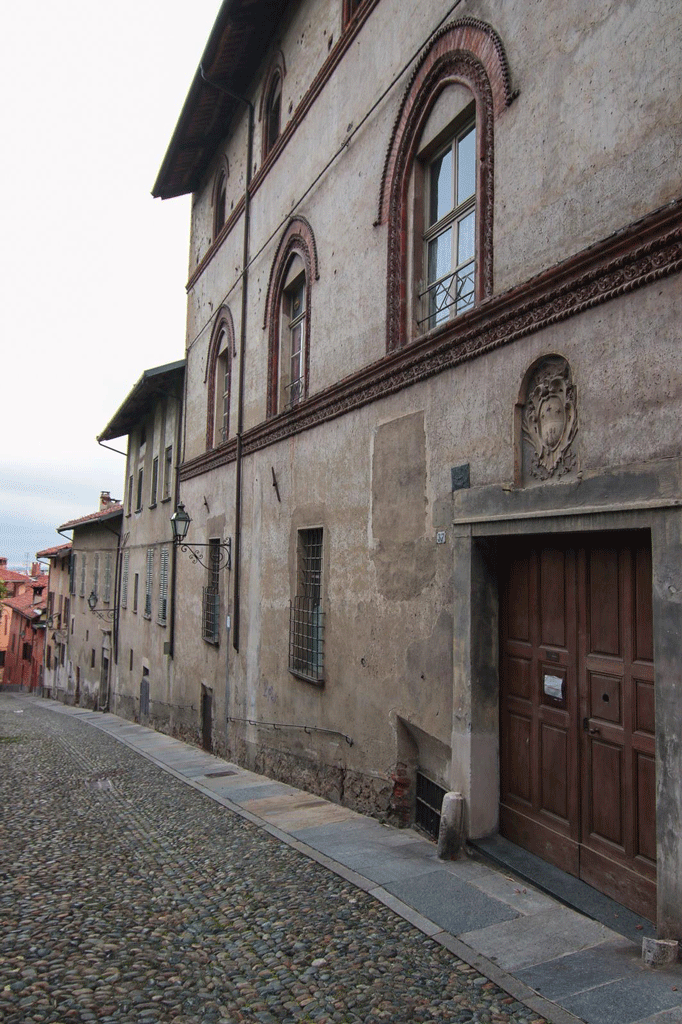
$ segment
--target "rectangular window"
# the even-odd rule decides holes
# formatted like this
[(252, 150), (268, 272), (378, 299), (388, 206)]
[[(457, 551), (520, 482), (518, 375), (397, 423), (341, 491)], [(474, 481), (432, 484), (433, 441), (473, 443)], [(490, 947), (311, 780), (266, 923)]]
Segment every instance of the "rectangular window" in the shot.
[(129, 566), (130, 556), (130, 552), (127, 548), (123, 553), (121, 583), (121, 608), (127, 608), (128, 596)]
[(52, 648), (48, 644), (46, 654), (46, 668), (51, 671), (52, 665)]
[(109, 603), (111, 598), (111, 552), (107, 552), (104, 557), (104, 572), (103, 595), (103, 599), (104, 603)]
[(134, 652), (132, 648), (130, 649), (129, 660), (129, 671), (133, 672), (132, 671), (133, 669), (134, 657)]
[(31, 655), (31, 644), (28, 642), (24, 642), (22, 650), (22, 659), (26, 661), (30, 661)]
[(424, 310), (420, 324), (427, 330), (439, 325), (469, 309), (474, 305), (475, 290), (476, 152), (476, 127), (470, 122), (466, 128), (454, 136), (447, 145), (428, 165), (425, 184), (426, 198), (424, 246), (426, 288), (422, 294)]
[(77, 555), (73, 553), (70, 560), (69, 590), (69, 593), (75, 595), (76, 591), (76, 569)]
[(322, 606), (322, 572), (323, 532), (322, 527), (298, 531), (296, 593), (290, 607), (289, 652), (289, 671), (313, 682), (321, 682), (324, 677), (323, 652), (324, 614)]
[(133, 612), (137, 614), (138, 608), (139, 581), (139, 574), (135, 572), (134, 576), (133, 599)]
[(146, 557), (145, 588), (145, 597), (144, 616), (150, 619), (152, 612), (152, 598), (153, 576), (153, 565), (154, 549), (148, 547)]
[(132, 473), (128, 479), (128, 490), (127, 511), (127, 515), (130, 516), (133, 510), (133, 495), (134, 479)]
[(161, 551), (159, 581), (159, 597), (158, 622), (165, 624), (167, 620), (168, 588), (169, 548), (163, 547)]
[(60, 647), (60, 663), (62, 667), (65, 666), (66, 647), (63, 643)]
[(66, 598), (64, 602), (63, 628), (68, 630), (70, 621), (70, 599)]
[(173, 449), (171, 445), (165, 448), (164, 467), (163, 492), (164, 500), (171, 498), (172, 487), (173, 465)]
[(95, 668), (96, 656), (96, 651), (93, 647), (93, 649), (91, 649), (91, 660), (90, 664), (91, 668)]
[(203, 589), (202, 614), (202, 638), (210, 643), (219, 644), (219, 618), (220, 600), (219, 596), (220, 564), (220, 539), (209, 539), (208, 558), (207, 584)]
[(80, 563), (80, 588), (79, 592), (81, 597), (85, 597), (86, 581), (86, 555), (82, 553)]
[(158, 478), (159, 472), (159, 459), (156, 455), (153, 460), (152, 469), (152, 477), (150, 499), (150, 504), (153, 508), (157, 503)]
[(137, 492), (136, 501), (136, 506), (135, 511), (138, 512), (142, 510), (143, 492), (143, 467), (138, 470)]

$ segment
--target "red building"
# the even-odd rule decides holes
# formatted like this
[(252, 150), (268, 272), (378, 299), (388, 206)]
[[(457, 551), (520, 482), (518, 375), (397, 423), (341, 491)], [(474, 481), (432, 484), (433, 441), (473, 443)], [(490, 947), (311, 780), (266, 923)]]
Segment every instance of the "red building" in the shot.
[[(33, 580), (29, 575), (7, 569), (7, 557), (0, 557), (0, 583), (4, 584), (7, 598), (11, 599), (19, 596), (27, 592), (32, 592)], [(8, 600), (0, 602), (0, 682), (2, 682), (7, 650), (9, 645), (12, 610), (8, 604)], [(35, 565), (36, 576), (39, 572), (39, 567)]]
[(25, 577), (18, 583), (16, 595), (3, 601), (4, 609), (11, 613), (9, 632), (9, 641), (5, 656), (3, 685), (18, 687), (28, 690), (37, 690), (41, 685), (45, 635), (48, 576), (39, 575), (34, 579)]

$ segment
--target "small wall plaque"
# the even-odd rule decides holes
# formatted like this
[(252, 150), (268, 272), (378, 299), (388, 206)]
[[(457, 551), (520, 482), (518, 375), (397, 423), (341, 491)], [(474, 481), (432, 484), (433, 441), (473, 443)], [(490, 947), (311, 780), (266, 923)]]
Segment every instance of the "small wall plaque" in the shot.
[(563, 688), (564, 682), (561, 678), (553, 675), (544, 674), (543, 685), (544, 694), (548, 696), (562, 701), (564, 698)]
[(445, 531), (437, 531), (436, 536), (436, 540), (437, 544), (445, 544), (446, 540), (446, 535)]

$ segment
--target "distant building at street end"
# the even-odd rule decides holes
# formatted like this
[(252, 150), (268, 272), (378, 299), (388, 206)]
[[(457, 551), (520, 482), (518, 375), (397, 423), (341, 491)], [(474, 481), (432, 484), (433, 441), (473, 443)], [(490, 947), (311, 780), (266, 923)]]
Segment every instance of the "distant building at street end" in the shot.
[[(3, 686), (38, 692), (42, 685), (48, 577), (38, 572), (34, 578), (28, 578), (28, 584), (14, 580), (16, 595), (3, 601), (3, 614), (10, 612), (9, 639), (6, 651), (3, 680)], [(39, 570), (39, 566), (34, 562), (34, 568)], [(0, 578), (3, 569), (0, 565)]]
[(37, 552), (36, 558), (49, 562), (45, 650), (43, 681), (43, 695), (49, 697), (57, 695), (61, 686), (62, 691), (67, 692), (68, 667), (67, 660), (71, 594), (70, 586), (72, 561), (71, 556), (72, 544), (68, 542), (63, 544)]
[(52, 638), (59, 659), (59, 671), (54, 669), (50, 678), (53, 695), (63, 701), (100, 709), (108, 708), (111, 666), (114, 658), (117, 623), (117, 595), (120, 584), (119, 547), (123, 505), (111, 497), (109, 491), (102, 491), (99, 511), (62, 524), (58, 529), (58, 533), (72, 532), (68, 593), (64, 593), (63, 567), (55, 585), (55, 599), (63, 598), (56, 633)]

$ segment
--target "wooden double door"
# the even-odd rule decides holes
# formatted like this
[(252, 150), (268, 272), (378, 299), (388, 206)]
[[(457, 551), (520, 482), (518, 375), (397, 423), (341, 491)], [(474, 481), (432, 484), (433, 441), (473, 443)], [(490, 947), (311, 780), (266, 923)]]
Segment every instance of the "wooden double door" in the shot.
[(520, 539), (502, 556), (500, 582), (501, 611), (500, 752), (501, 786), (500, 830), (506, 837), (654, 921), (656, 906), (655, 770), (655, 728), (651, 550), (648, 535), (634, 533)]

